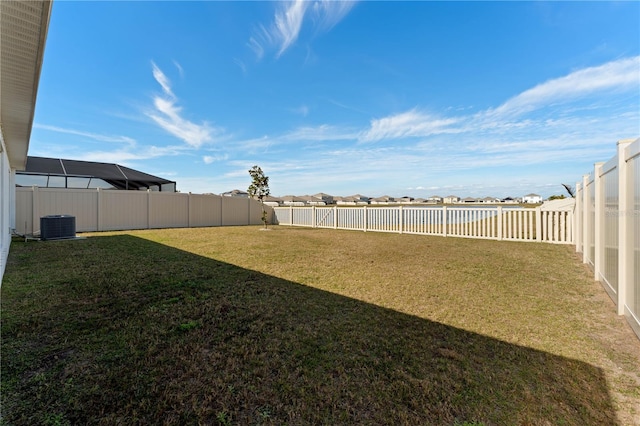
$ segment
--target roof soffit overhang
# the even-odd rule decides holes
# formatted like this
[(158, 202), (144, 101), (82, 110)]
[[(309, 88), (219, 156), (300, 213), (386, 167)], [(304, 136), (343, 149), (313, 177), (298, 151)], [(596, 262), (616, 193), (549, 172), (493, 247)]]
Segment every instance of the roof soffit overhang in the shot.
[(21, 170), (25, 168), (36, 103), (36, 99), (52, 5), (51, 0), (39, 1), (30, 0), (24, 1), (4, 1), (0, 2), (0, 125), (11, 168)]

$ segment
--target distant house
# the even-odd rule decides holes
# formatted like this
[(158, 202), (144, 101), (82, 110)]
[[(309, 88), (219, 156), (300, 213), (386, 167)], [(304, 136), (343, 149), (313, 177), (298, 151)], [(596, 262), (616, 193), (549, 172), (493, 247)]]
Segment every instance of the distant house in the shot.
[(247, 192), (236, 189), (230, 191), (228, 191), (221, 194), (221, 196), (232, 197), (242, 197), (246, 198), (250, 195)]
[(326, 205), (333, 204), (334, 202), (334, 197), (331, 195), (324, 193), (316, 193), (318, 194), (314, 194), (313, 197), (317, 198), (325, 202)]
[(396, 200), (398, 203), (405, 204), (409, 204), (413, 202), (414, 198), (409, 196), (404, 196)]
[(443, 197), (436, 195), (434, 195), (427, 198), (427, 200), (428, 203), (432, 203), (438, 204), (443, 203)]
[(353, 197), (334, 197), (335, 201), (337, 205), (357, 205), (357, 199)]
[(503, 199), (500, 201), (503, 203), (513, 204), (518, 203), (518, 200), (511, 197), (507, 197)]
[(461, 202), (466, 203), (476, 203), (479, 201), (475, 198), (469, 197), (465, 197), (465, 198), (461, 200)]
[(499, 198), (493, 197), (486, 197), (481, 200), (478, 200), (483, 203), (492, 204), (501, 203), (501, 201)]
[(541, 196), (537, 194), (532, 193), (524, 196), (522, 200), (523, 200), (523, 203), (527, 203), (531, 204), (540, 203), (543, 201)]
[(365, 196), (360, 194), (354, 194), (356, 195), (352, 195), (351, 198), (355, 199), (357, 205), (368, 205), (370, 202), (370, 197)]
[(325, 206), (327, 203), (323, 200), (321, 198), (317, 198), (316, 196), (305, 195), (300, 197), (298, 197), (304, 200), (307, 205), (314, 206)]
[(300, 197), (295, 196), (291, 195), (289, 195), (281, 197), (282, 203), (282, 205), (289, 206), (303, 206), (306, 204), (306, 200)]
[(384, 196), (373, 198), (370, 200), (370, 204), (387, 204), (394, 203), (395, 199), (394, 198), (387, 195), (384, 195)]
[(455, 195), (450, 195), (443, 198), (443, 203), (448, 204), (452, 204), (460, 202), (460, 197), (459, 197)]
[(268, 196), (263, 199), (264, 204), (273, 207), (277, 207), (281, 205), (282, 205), (282, 199), (277, 197)]

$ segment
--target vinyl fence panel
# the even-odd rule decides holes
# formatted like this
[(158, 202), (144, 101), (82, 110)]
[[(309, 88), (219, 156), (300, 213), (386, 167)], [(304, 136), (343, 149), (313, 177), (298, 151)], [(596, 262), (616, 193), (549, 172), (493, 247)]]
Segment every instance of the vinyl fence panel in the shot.
[[(124, 230), (135, 229), (145, 229), (150, 228), (150, 222), (149, 199), (151, 192), (135, 191), (114, 191), (100, 191), (101, 198), (100, 203), (99, 226), (96, 231)], [(40, 192), (45, 191), (41, 188)]]
[[(243, 197), (223, 197), (215, 195), (178, 193), (151, 191), (135, 191), (22, 187), (16, 189), (16, 232), (27, 235), (39, 233), (39, 218), (48, 215), (70, 215), (76, 217), (76, 231), (80, 232), (209, 226), (254, 225), (261, 224), (262, 210), (259, 201)], [(272, 208), (265, 205), (269, 220), (271, 220)]]
[[(34, 196), (24, 196), (23, 188), (17, 188), (16, 195), (16, 230), (21, 233), (32, 233), (39, 230), (40, 224), (40, 217), (50, 215), (70, 215), (75, 216), (77, 232), (84, 232), (97, 229), (98, 223), (97, 206), (98, 200), (96, 191), (58, 188), (42, 189), (35, 188), (27, 190), (33, 191)], [(34, 209), (38, 210), (38, 214), (33, 214)]]
[(189, 219), (190, 227), (200, 227), (221, 226), (222, 222), (222, 197), (216, 197), (208, 195), (198, 194), (190, 194), (189, 215)]
[(595, 164), (592, 172), (584, 176), (581, 184), (576, 185), (578, 202), (576, 206), (576, 223), (583, 225), (576, 228), (576, 250), (583, 253), (583, 262), (593, 267), (595, 279), (601, 282), (604, 288), (616, 304), (618, 314), (626, 316), (627, 320), (636, 333), (640, 338), (640, 138), (619, 141), (616, 155), (607, 162)]

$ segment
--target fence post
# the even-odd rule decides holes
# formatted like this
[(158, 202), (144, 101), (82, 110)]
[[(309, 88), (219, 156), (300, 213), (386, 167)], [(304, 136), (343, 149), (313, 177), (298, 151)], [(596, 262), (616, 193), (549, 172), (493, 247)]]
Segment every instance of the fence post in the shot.
[(443, 206), (442, 209), (442, 234), (445, 238), (447, 235), (447, 214), (448, 216), (447, 209), (448, 209), (447, 206)]
[(337, 205), (335, 205), (334, 208), (334, 229), (337, 229), (338, 225), (338, 218)]
[[(220, 218), (219, 222), (220, 222), (219, 226), (223, 227), (223, 218), (224, 208), (223, 204), (224, 200), (224, 196), (216, 196), (219, 197), (220, 203), (220, 208), (219, 210), (220, 214)], [(211, 195), (214, 196), (215, 198), (215, 195)]]
[(582, 251), (582, 240), (583, 236), (582, 221), (582, 208), (583, 210), (582, 201), (582, 188), (581, 183), (576, 183), (575, 188), (575, 199), (573, 221), (573, 233), (576, 252), (577, 253)]
[(312, 228), (316, 228), (317, 227), (316, 214), (316, 207), (314, 204), (312, 207)]
[(542, 212), (539, 206), (535, 208), (536, 228), (536, 236), (535, 240), (539, 242), (543, 241), (543, 227)]
[(589, 206), (588, 199), (590, 190), (588, 184), (589, 179), (589, 175), (583, 175), (583, 182), (582, 186), (583, 190), (582, 208), (582, 223), (583, 227), (582, 229), (583, 259), (583, 263), (588, 263), (589, 256), (589, 252), (590, 239), (593, 238), (590, 234), (589, 223)]
[(399, 233), (402, 234), (403, 232), (403, 206), (399, 206), (398, 211), (399, 209)]
[(603, 163), (599, 162), (594, 165), (595, 204), (594, 235), (594, 245), (595, 249), (594, 254), (594, 278), (596, 281), (600, 281), (604, 260), (604, 226), (605, 220), (604, 216), (605, 212), (604, 191), (603, 181), (601, 176)]
[(633, 215), (632, 213), (634, 204), (632, 196), (634, 183), (632, 174), (627, 162), (627, 147), (635, 140), (629, 139), (618, 141), (617, 153), (618, 157), (618, 173), (619, 178), (618, 195), (619, 202), (618, 215), (618, 278), (617, 315), (624, 315), (627, 296), (627, 288), (634, 284), (632, 269), (634, 262), (634, 253), (632, 236), (633, 228)]
[(102, 231), (103, 229), (103, 216), (104, 216), (102, 211), (103, 205), (103, 191), (101, 188), (97, 188), (97, 221), (96, 228), (97, 226), (97, 231)]
[(39, 188), (38, 186), (32, 186), (33, 193), (32, 191), (33, 196), (32, 203), (33, 208), (32, 211), (32, 233), (36, 233), (36, 230), (40, 231), (40, 226), (39, 217), (41, 216), (39, 202), (40, 201)]
[(192, 196), (191, 192), (188, 193), (187, 206), (187, 227), (191, 229), (192, 219)]
[(292, 226), (294, 225), (293, 216), (293, 205), (290, 205), (289, 208), (290, 221), (290, 225)]
[(367, 206), (363, 206), (364, 222), (363, 224), (364, 228), (364, 232), (367, 232), (368, 226), (368, 215)]
[(147, 229), (151, 229), (151, 217), (152, 213), (151, 212), (152, 208), (151, 203), (151, 195), (152, 191), (149, 189), (147, 189)]
[(497, 209), (497, 240), (501, 241), (502, 239), (502, 206), (498, 206)]

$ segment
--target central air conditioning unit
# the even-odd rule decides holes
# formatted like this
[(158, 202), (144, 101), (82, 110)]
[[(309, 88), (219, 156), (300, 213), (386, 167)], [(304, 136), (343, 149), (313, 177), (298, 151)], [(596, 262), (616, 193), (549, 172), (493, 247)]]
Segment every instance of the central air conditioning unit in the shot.
[(76, 234), (76, 230), (75, 217), (68, 215), (48, 215), (40, 218), (40, 236), (41, 240), (47, 240), (62, 239), (75, 238)]

